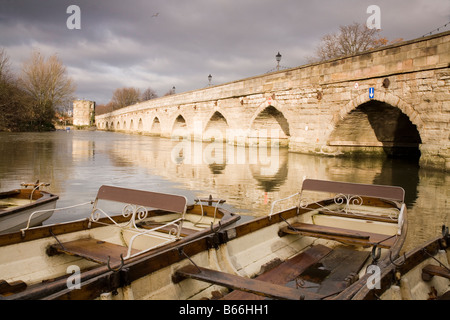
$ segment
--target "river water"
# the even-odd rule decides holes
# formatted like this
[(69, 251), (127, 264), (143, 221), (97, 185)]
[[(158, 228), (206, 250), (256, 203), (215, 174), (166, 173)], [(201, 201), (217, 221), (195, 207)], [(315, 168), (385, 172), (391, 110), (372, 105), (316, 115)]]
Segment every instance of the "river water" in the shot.
[[(408, 235), (404, 249), (408, 250), (439, 234), (442, 224), (450, 225), (450, 173), (421, 169), (415, 161), (365, 158), (351, 159), (296, 154), (275, 146), (254, 148), (236, 147), (231, 145), (173, 140), (165, 138), (97, 131), (79, 131), (73, 130), (44, 133), (0, 133), (0, 192), (19, 187), (21, 182), (47, 182), (51, 185), (45, 189), (59, 195), (57, 208), (72, 206), (94, 200), (99, 187), (104, 184), (137, 189), (185, 195), (191, 204), (198, 197), (212, 197), (225, 199), (227, 208), (235, 212), (256, 216), (269, 214), (273, 200), (286, 197), (299, 191), (304, 178), (401, 186), (405, 189), (408, 212)], [(88, 205), (54, 213), (44, 224), (55, 223), (83, 218), (90, 214)]]

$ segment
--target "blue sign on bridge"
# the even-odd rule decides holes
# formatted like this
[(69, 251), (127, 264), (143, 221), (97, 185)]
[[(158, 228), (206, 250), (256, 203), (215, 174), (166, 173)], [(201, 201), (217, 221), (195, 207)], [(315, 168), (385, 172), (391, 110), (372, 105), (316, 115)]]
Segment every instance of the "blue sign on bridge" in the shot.
[(370, 87), (369, 90), (369, 98), (372, 99), (374, 98), (374, 87)]

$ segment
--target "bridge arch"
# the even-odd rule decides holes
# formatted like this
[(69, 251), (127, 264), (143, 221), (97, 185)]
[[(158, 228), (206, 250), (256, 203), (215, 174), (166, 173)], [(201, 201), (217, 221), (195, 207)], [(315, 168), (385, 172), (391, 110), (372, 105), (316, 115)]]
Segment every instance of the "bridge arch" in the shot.
[(178, 114), (175, 118), (173, 122), (171, 133), (171, 136), (180, 137), (185, 137), (189, 135), (188, 125), (187, 124), (186, 119), (182, 114)]
[(209, 141), (225, 141), (227, 137), (227, 131), (229, 128), (228, 122), (222, 112), (215, 110), (212, 115), (208, 119), (206, 125), (203, 131), (203, 139)]
[(328, 138), (328, 145), (340, 147), (343, 150), (347, 149), (353, 152), (357, 150), (372, 151), (379, 153), (382, 151), (389, 156), (395, 157), (404, 156), (420, 158), (420, 146), (422, 142), (420, 131), (423, 127), (423, 123), (416, 111), (410, 106), (399, 98), (389, 93), (382, 93), (372, 99), (369, 98), (367, 94), (359, 96), (351, 101), (343, 108), (339, 112), (339, 117), (333, 117), (333, 129)]
[(374, 100), (383, 102), (391, 105), (398, 108), (407, 116), (408, 116), (412, 123), (418, 127), (419, 133), (423, 126), (423, 122), (420, 116), (416, 110), (404, 101), (399, 97), (388, 92), (382, 93), (375, 92), (374, 98), (370, 100), (368, 93), (361, 94), (356, 97), (348, 102), (344, 107), (340, 109), (339, 113), (339, 117), (334, 117), (334, 121), (333, 125), (335, 125), (349, 113), (354, 109), (363, 104)]
[(155, 135), (160, 136), (161, 134), (161, 124), (158, 116), (155, 116), (150, 124), (150, 126), (149, 131), (151, 135)]
[(274, 138), (283, 141), (282, 145), (288, 145), (288, 140), (290, 136), (290, 128), (289, 123), (283, 112), (282, 108), (277, 102), (273, 100), (269, 100), (259, 106), (252, 118), (250, 122), (250, 127), (251, 135), (256, 136), (259, 138)]

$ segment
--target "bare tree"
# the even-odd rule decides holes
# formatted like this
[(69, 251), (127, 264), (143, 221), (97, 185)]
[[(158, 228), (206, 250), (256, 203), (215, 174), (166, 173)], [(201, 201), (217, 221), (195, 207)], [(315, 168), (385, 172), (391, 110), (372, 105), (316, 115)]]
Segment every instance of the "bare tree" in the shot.
[(312, 63), (332, 59), (343, 56), (352, 55), (382, 46), (388, 44), (388, 40), (379, 36), (379, 29), (369, 29), (365, 24), (355, 23), (348, 25), (339, 27), (339, 32), (325, 35), (321, 40), (320, 44), (316, 50), (316, 56), (307, 60)]
[(30, 115), (28, 111), (32, 105), (32, 101), (27, 93), (22, 90), (15, 76), (10, 69), (9, 58), (3, 48), (0, 51), (0, 131), (20, 131), (29, 130), (29, 117)]
[(141, 101), (145, 101), (153, 99), (158, 98), (158, 96), (155, 91), (151, 88), (147, 88), (142, 94), (141, 99)]
[(119, 88), (114, 91), (113, 96), (111, 101), (114, 110), (116, 109), (125, 107), (140, 102), (140, 100), (141, 94), (139, 89), (131, 87), (127, 87), (129, 88)]
[(10, 77), (11, 74), (10, 69), (9, 58), (4, 49), (2, 48), (0, 51), (0, 81), (6, 81), (11, 78)]
[(47, 127), (52, 126), (52, 122), (56, 108), (66, 105), (74, 99), (75, 86), (71, 78), (68, 77), (66, 68), (57, 56), (53, 55), (46, 59), (38, 52), (34, 50), (30, 59), (23, 64), (22, 73), (20, 80), (21, 85), (26, 92), (30, 95), (34, 102), (33, 107), (31, 111), (32, 115), (38, 126), (42, 126)]

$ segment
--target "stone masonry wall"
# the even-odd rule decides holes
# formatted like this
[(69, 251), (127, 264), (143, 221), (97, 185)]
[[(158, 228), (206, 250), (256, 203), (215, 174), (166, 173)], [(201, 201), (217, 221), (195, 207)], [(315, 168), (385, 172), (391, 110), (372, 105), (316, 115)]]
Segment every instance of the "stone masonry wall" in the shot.
[(95, 105), (96, 104), (92, 101), (82, 100), (77, 100), (73, 102), (73, 124), (76, 126), (88, 126), (92, 125), (91, 120), (92, 122), (92, 115), (94, 111)]

